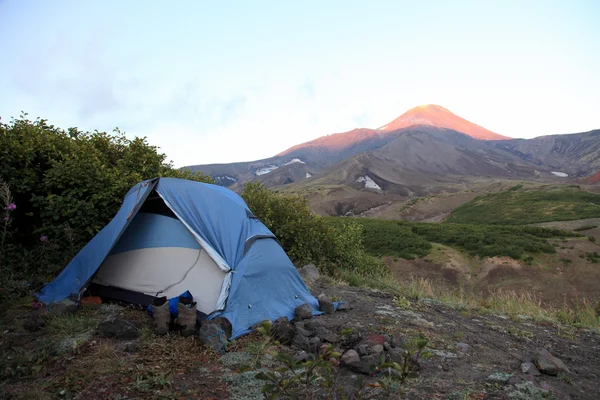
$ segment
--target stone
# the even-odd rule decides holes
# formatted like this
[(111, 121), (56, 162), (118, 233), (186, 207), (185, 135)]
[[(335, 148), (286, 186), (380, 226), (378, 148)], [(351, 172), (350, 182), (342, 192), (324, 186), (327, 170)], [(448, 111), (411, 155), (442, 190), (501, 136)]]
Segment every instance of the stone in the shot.
[(361, 365), (360, 372), (364, 374), (372, 374), (381, 363), (382, 354), (372, 354), (367, 356), (361, 357)]
[(385, 343), (385, 339), (383, 335), (369, 335), (363, 340), (362, 344), (366, 344), (370, 346), (377, 345), (377, 344), (382, 345)]
[(557, 375), (561, 372), (570, 372), (564, 363), (559, 359), (553, 356), (548, 350), (541, 348), (536, 350), (533, 356), (533, 361), (537, 369), (542, 373), (549, 375)]
[(281, 317), (274, 322), (271, 327), (271, 333), (274, 339), (278, 341), (282, 344), (287, 344), (291, 343), (293, 339), (296, 332), (294, 330), (287, 317)]
[(361, 341), (362, 337), (361, 333), (359, 332), (354, 332), (345, 335), (341, 338), (340, 342), (340, 346), (347, 348), (352, 348), (356, 346)]
[(45, 326), (45, 322), (37, 312), (35, 312), (31, 314), (23, 321), (23, 326), (25, 330), (32, 331), (36, 331), (44, 327)]
[(320, 277), (320, 273), (317, 267), (313, 264), (308, 264), (297, 270), (299, 271), (298, 272), (302, 278), (306, 283), (310, 283), (315, 281), (319, 279)]
[(136, 340), (134, 341), (128, 341), (119, 343), (115, 346), (117, 350), (118, 351), (126, 353), (136, 353), (139, 349), (140, 346), (138, 341)]
[(384, 339), (384, 344), (385, 342), (389, 343), (391, 340), (391, 338), (389, 334), (384, 334), (382, 335)]
[(296, 333), (309, 338), (314, 336), (314, 332), (309, 331), (301, 327), (296, 326), (298, 327), (295, 328), (296, 332)]
[(456, 345), (457, 350), (462, 353), (466, 353), (469, 351), (470, 347), (468, 344), (459, 342)]
[(339, 301), (338, 304), (336, 311), (347, 311), (351, 309), (351, 308), (350, 304), (346, 301)]
[(326, 314), (332, 314), (335, 312), (335, 308), (333, 303), (329, 297), (325, 293), (321, 293), (318, 297), (319, 306), (320, 310)]
[(296, 334), (293, 339), (292, 342), (292, 346), (302, 350), (308, 351), (309, 347), (309, 339), (305, 336), (298, 334)]
[(356, 350), (360, 356), (365, 356), (369, 354), (369, 345), (367, 344), (363, 344), (357, 346)]
[(216, 324), (220, 326), (222, 330), (224, 330), (229, 339), (232, 335), (232, 325), (230, 321), (227, 318), (223, 317), (217, 317), (213, 319), (212, 318), (211, 323)]
[(340, 340), (337, 334), (333, 332), (322, 326), (318, 326), (315, 330), (315, 335), (319, 337), (323, 340), (330, 343), (336, 343)]
[(541, 374), (534, 364), (535, 363), (529, 362), (525, 362), (521, 364), (521, 370), (524, 374), (528, 375), (537, 376), (541, 375)]
[(390, 344), (393, 348), (397, 348), (402, 346), (402, 340), (398, 337), (392, 337), (390, 343)]
[(310, 361), (314, 360), (314, 355), (305, 351), (301, 351), (296, 357), (296, 360), (300, 362), (303, 362)]
[(76, 313), (79, 307), (78, 303), (74, 302), (74, 301), (67, 298), (53, 304), (48, 307), (48, 312), (53, 315), (70, 315)]
[(320, 320), (316, 319), (312, 319), (312, 320), (306, 322), (304, 326), (306, 327), (304, 328), (310, 331), (315, 332), (318, 327), (322, 327), (324, 326), (322, 322)]
[(387, 342), (386, 343), (385, 341), (383, 346), (385, 350), (386, 351), (388, 352), (392, 350), (392, 346)]
[(127, 339), (136, 339), (140, 337), (140, 331), (135, 323), (124, 319), (119, 317), (115, 317), (104, 321), (99, 324), (98, 328), (98, 332), (99, 336), (104, 338)]
[(321, 338), (318, 337), (314, 337), (308, 341), (309, 343), (307, 351), (314, 354), (318, 354), (319, 351), (322, 345), (322, 343)]
[(295, 309), (295, 314), (297, 318), (301, 320), (306, 319), (310, 319), (312, 316), (312, 310), (310, 306), (306, 303), (305, 303)]
[(383, 353), (384, 349), (384, 346), (382, 345), (376, 344), (378, 345), (371, 346), (371, 347), (369, 350), (370, 353), (373, 354), (378, 354)]
[(228, 339), (225, 332), (220, 326), (209, 321), (205, 321), (201, 326), (199, 332), (199, 338), (204, 345), (218, 353), (221, 353), (225, 352)]
[(389, 361), (397, 363), (401, 365), (404, 363), (404, 353), (401, 349), (393, 349), (387, 353), (387, 357)]
[(350, 349), (343, 354), (341, 358), (341, 364), (348, 367), (355, 369), (357, 369), (361, 367), (361, 361), (360, 357), (356, 351), (352, 349)]

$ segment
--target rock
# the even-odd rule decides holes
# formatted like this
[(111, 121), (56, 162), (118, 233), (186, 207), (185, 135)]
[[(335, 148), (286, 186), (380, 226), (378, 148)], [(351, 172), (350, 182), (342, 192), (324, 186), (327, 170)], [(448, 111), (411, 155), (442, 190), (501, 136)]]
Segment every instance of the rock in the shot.
[(343, 336), (340, 341), (340, 344), (342, 347), (349, 348), (355, 347), (361, 341), (362, 337), (362, 336), (360, 332), (353, 332), (351, 333)]
[(308, 341), (309, 345), (307, 351), (314, 354), (318, 354), (319, 351), (322, 345), (322, 343), (321, 338), (318, 337), (314, 337)]
[(533, 361), (538, 370), (542, 373), (550, 375), (558, 375), (559, 372), (570, 372), (564, 363), (559, 359), (555, 357), (545, 349), (541, 348), (536, 350), (533, 356)]
[(372, 374), (381, 363), (382, 354), (372, 354), (361, 358), (361, 366), (360, 371), (364, 374)]
[(224, 330), (229, 339), (232, 335), (232, 325), (230, 321), (227, 318), (223, 317), (216, 317), (211, 320), (210, 319), (211, 323), (216, 324), (220, 326), (222, 330)]
[(31, 314), (23, 321), (23, 326), (25, 330), (32, 331), (36, 331), (44, 327), (45, 326), (45, 322), (37, 312), (35, 312)]
[(305, 303), (295, 309), (295, 314), (297, 318), (301, 320), (304, 319), (310, 319), (312, 316), (312, 310), (310, 306), (306, 303)]
[(53, 315), (68, 315), (76, 313), (79, 307), (78, 303), (75, 302), (69, 299), (64, 299), (60, 301), (52, 304), (48, 307), (48, 312)]
[(318, 326), (315, 330), (315, 335), (319, 337), (323, 340), (330, 343), (337, 343), (339, 340), (338, 335), (333, 332), (322, 326)]
[(384, 334), (382, 335), (384, 339), (384, 344), (385, 342), (389, 343), (391, 342), (391, 338), (389, 334)]
[(383, 348), (384, 346), (385, 351), (389, 351), (388, 352), (392, 350), (392, 346), (387, 342), (384, 342)]
[(305, 351), (301, 351), (296, 357), (296, 360), (300, 362), (304, 362), (313, 360), (314, 359), (314, 355)]
[(521, 370), (524, 374), (528, 375), (537, 376), (541, 375), (541, 374), (534, 364), (531, 362), (525, 362), (521, 364)]
[(309, 347), (309, 339), (305, 336), (298, 334), (296, 334), (293, 339), (292, 342), (292, 346), (302, 350), (308, 351)]
[(367, 344), (360, 344), (362, 345), (358, 345), (356, 349), (357, 353), (361, 356), (365, 356), (369, 354), (369, 345)]
[(351, 309), (351, 308), (350, 304), (346, 301), (340, 301), (338, 304), (337, 310), (335, 311), (347, 311)]
[(392, 337), (390, 343), (393, 348), (397, 348), (402, 346), (402, 341), (400, 338), (396, 337)]
[(226, 333), (220, 326), (209, 321), (205, 321), (201, 326), (199, 332), (199, 337), (203, 344), (209, 348), (219, 353), (225, 352), (228, 339)]
[(287, 344), (291, 343), (294, 337), (295, 332), (287, 317), (281, 317), (275, 321), (271, 327), (271, 333), (274, 339), (278, 341), (282, 344)]
[(402, 350), (393, 348), (392, 350), (388, 352), (387, 357), (389, 361), (397, 363), (401, 365), (404, 363), (404, 353)]
[(99, 336), (104, 338), (127, 339), (137, 339), (140, 335), (140, 331), (137, 326), (134, 322), (123, 319), (119, 317), (115, 317), (104, 321), (99, 324), (98, 329)]
[(357, 369), (361, 367), (361, 360), (358, 354), (355, 350), (350, 349), (343, 354), (341, 358), (341, 364), (349, 367), (355, 369)]
[(457, 350), (462, 353), (466, 353), (469, 351), (470, 347), (468, 344), (459, 342), (456, 345)]
[(377, 345), (377, 344), (382, 345), (385, 343), (385, 339), (383, 335), (370, 335), (365, 338), (361, 344), (366, 344), (370, 346)]
[(318, 297), (319, 306), (320, 310), (324, 312), (326, 314), (332, 314), (335, 312), (335, 308), (332, 301), (331, 300), (325, 293), (321, 293)]
[(383, 353), (384, 349), (384, 346), (378, 344), (373, 346), (369, 349), (370, 354), (378, 354)]
[(297, 270), (299, 271), (298, 272), (304, 281), (308, 283), (314, 282), (320, 278), (320, 273), (317, 267), (313, 264), (308, 264)]
[(313, 336), (314, 336), (314, 332), (309, 331), (301, 327), (296, 326), (298, 327), (295, 328), (296, 332), (296, 333), (309, 338)]
[(115, 346), (117, 350), (118, 351), (128, 353), (136, 353), (139, 349), (139, 345), (138, 341), (129, 341), (125, 342), (119, 343)]
[(315, 332), (318, 327), (322, 327), (324, 326), (322, 322), (321, 321), (317, 319), (312, 319), (314, 320), (307, 321), (305, 324), (305, 329), (309, 330), (310, 331)]

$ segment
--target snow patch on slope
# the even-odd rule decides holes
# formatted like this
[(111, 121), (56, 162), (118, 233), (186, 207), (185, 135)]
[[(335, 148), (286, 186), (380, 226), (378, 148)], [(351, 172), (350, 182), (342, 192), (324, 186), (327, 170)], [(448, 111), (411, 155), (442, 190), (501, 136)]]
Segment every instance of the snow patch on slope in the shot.
[(284, 164), (285, 165), (289, 165), (295, 163), (299, 163), (304, 164), (306, 163), (301, 160), (297, 158), (295, 158), (290, 161)]
[(357, 179), (356, 182), (364, 182), (364, 187), (368, 189), (372, 189), (381, 190), (382, 188), (367, 175), (363, 176), (365, 177), (362, 176)]
[(268, 165), (270, 166), (259, 169), (254, 174), (258, 176), (267, 174), (277, 169), (279, 167), (275, 165)]
[(306, 178), (309, 178), (313, 175), (308, 172), (306, 172)]
[(556, 176), (561, 177), (568, 177), (568, 174), (567, 173), (559, 172), (550, 172)]
[[(268, 166), (258, 169), (255, 173), (256, 176), (264, 175), (269, 173), (279, 168), (280, 166), (272, 164)], [(284, 164), (282, 165), (285, 166), (297, 163), (305, 164), (305, 162), (297, 158), (295, 158)]]

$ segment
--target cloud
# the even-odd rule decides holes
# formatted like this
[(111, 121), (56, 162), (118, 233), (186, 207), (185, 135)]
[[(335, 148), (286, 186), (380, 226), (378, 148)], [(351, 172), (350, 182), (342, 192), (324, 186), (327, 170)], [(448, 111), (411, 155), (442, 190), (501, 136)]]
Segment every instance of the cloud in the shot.
[(12, 76), (12, 83), (20, 91), (28, 95), (37, 103), (51, 108), (53, 112), (69, 110), (74, 113), (83, 121), (89, 121), (98, 116), (116, 109), (121, 105), (114, 91), (118, 72), (117, 68), (106, 62), (103, 56), (104, 50), (101, 40), (96, 36), (84, 41), (79, 46), (62, 32), (47, 48), (32, 50), (21, 57), (13, 67)]

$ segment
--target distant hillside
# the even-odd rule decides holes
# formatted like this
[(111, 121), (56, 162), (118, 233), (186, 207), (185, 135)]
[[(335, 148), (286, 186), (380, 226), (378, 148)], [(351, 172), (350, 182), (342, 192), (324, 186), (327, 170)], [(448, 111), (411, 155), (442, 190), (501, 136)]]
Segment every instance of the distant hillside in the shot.
[(492, 193), (478, 197), (471, 201), (455, 209), (445, 221), (449, 223), (460, 223), (498, 225), (518, 225), (533, 224), (552, 221), (561, 221), (600, 217), (600, 195), (581, 190), (575, 187), (559, 188), (551, 188), (540, 190), (523, 190), (518, 185), (512, 189), (497, 193)]
[(517, 139), (509, 141), (493, 142), (497, 147), (507, 151), (524, 160), (533, 164), (551, 169), (556, 172), (565, 173), (574, 178), (583, 177), (590, 175), (600, 170), (600, 129), (574, 134), (554, 135), (544, 136), (531, 139)]

